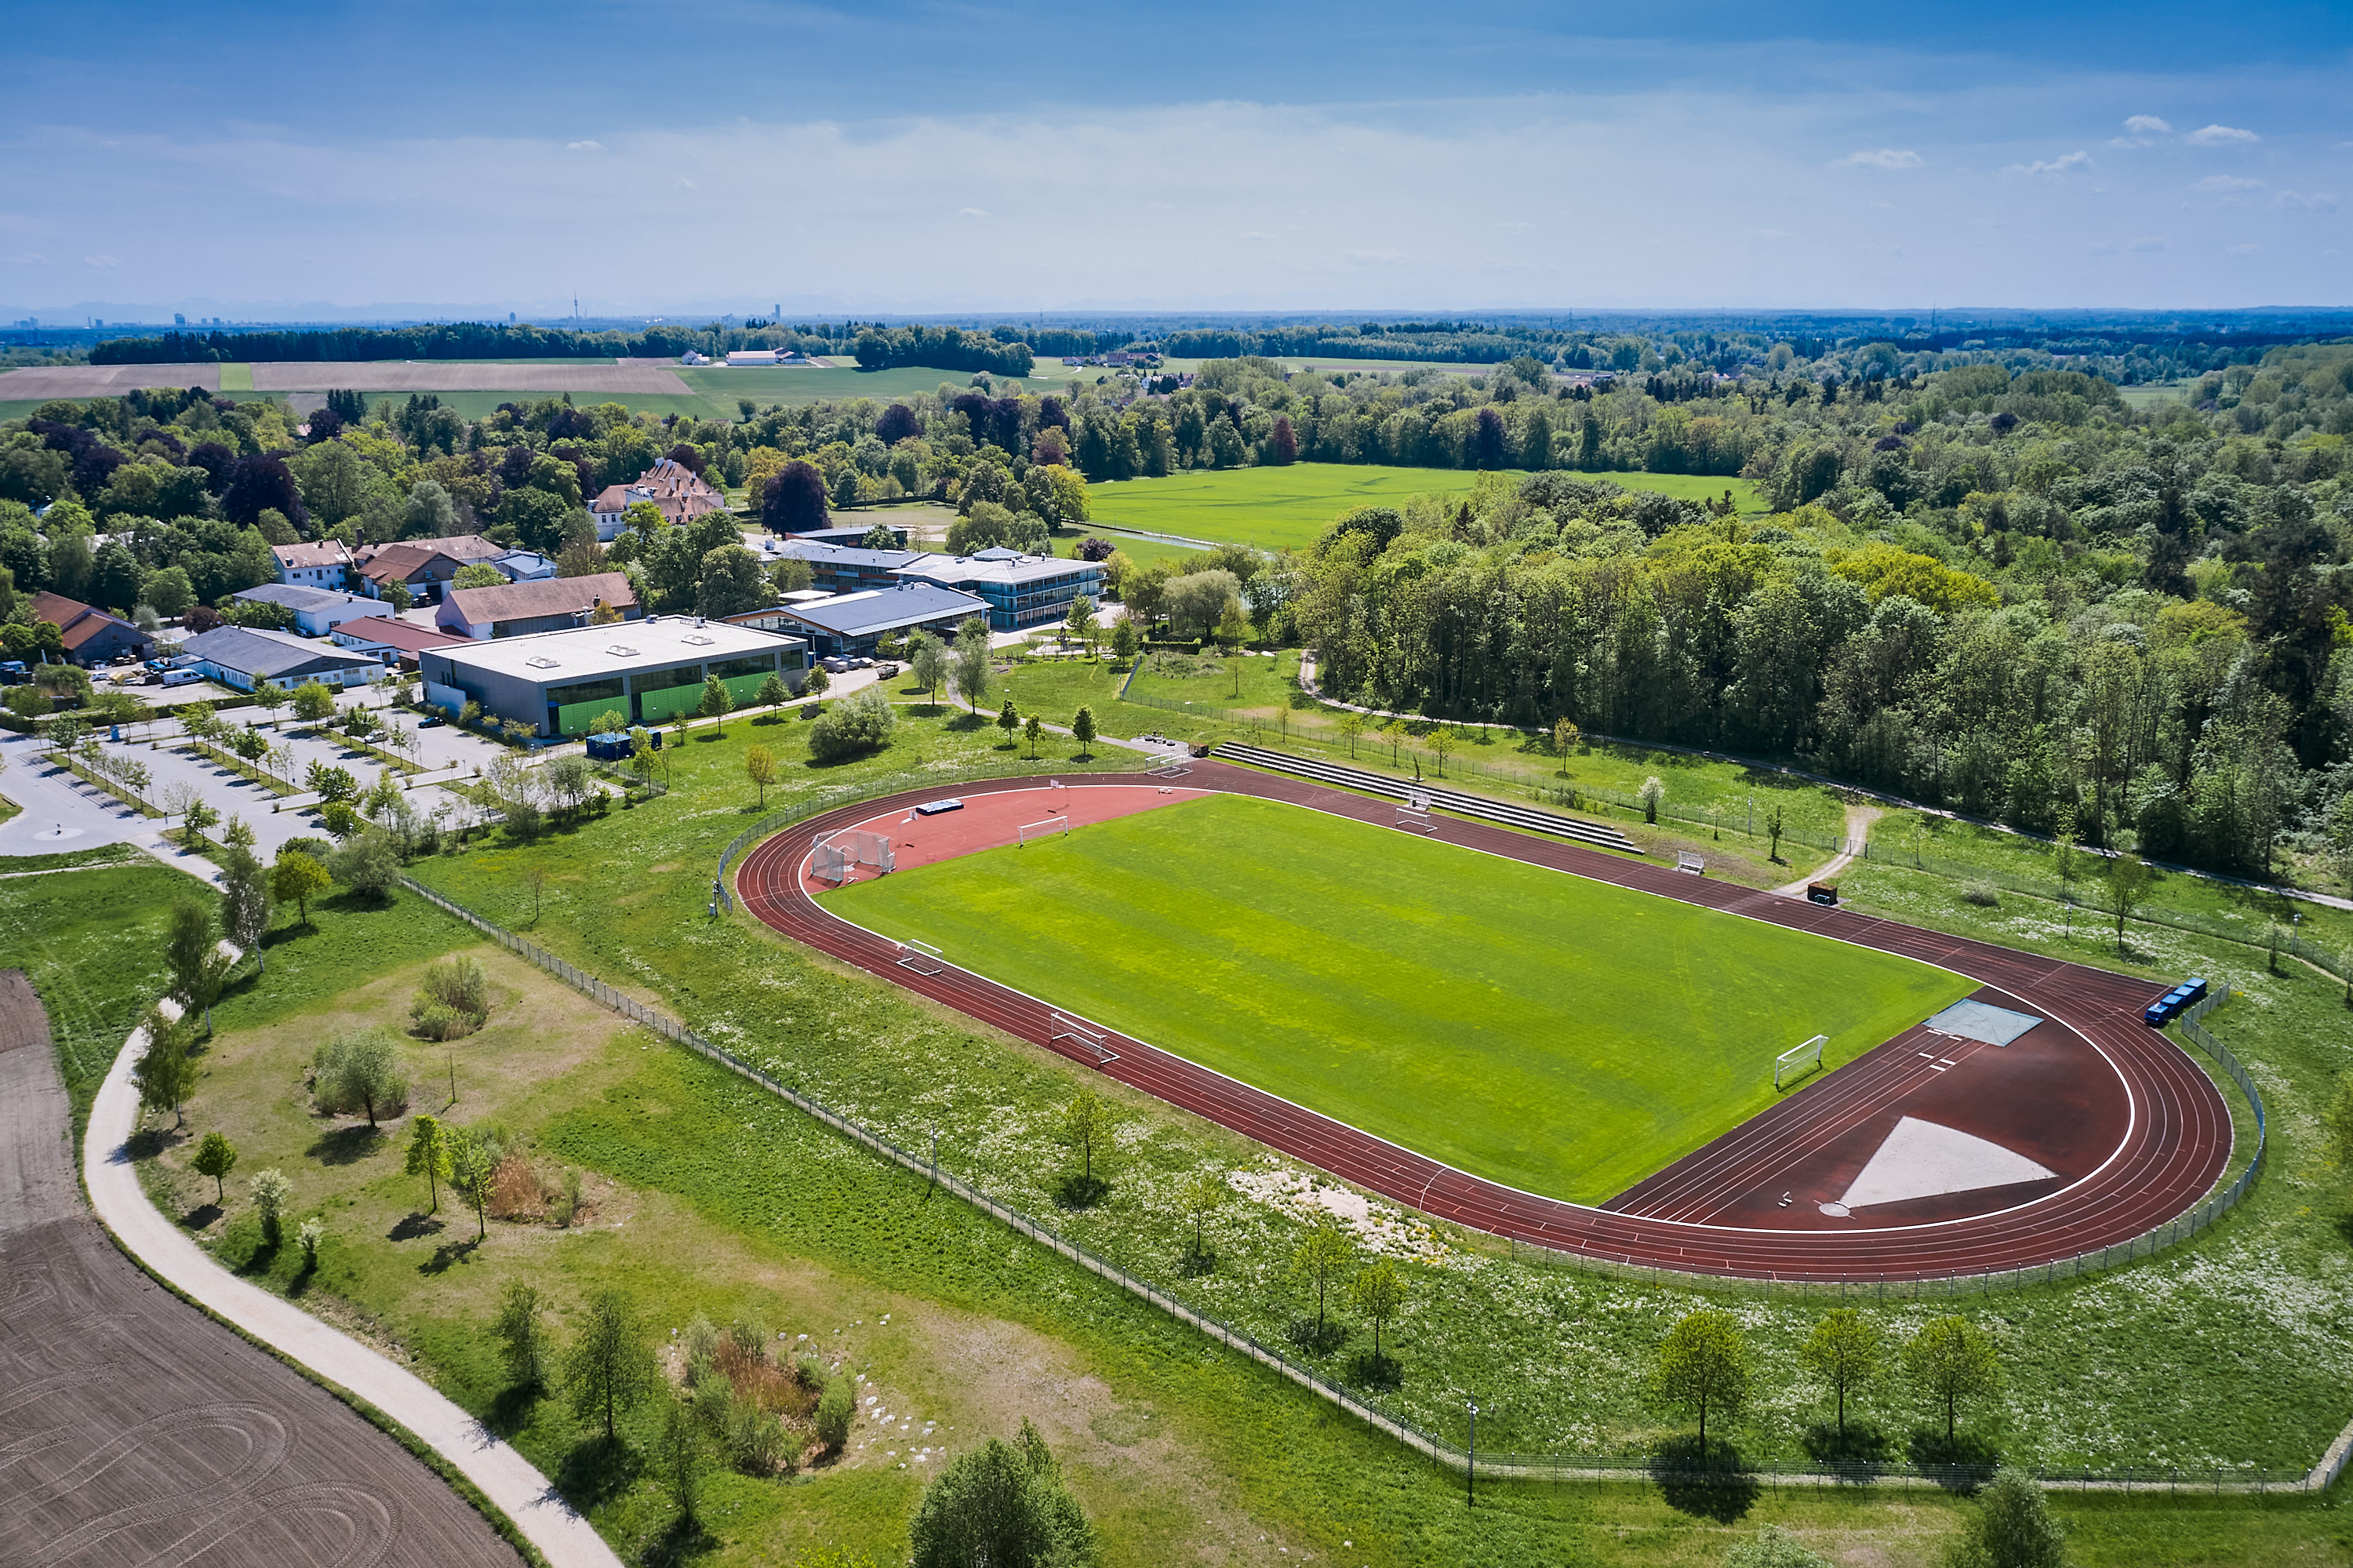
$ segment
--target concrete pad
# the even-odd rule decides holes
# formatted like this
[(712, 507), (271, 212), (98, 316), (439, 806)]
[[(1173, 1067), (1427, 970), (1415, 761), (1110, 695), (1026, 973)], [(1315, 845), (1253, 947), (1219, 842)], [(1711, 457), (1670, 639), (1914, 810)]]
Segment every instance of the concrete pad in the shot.
[(2042, 1180), (2056, 1174), (2039, 1163), (1988, 1139), (1932, 1122), (1904, 1116), (1838, 1202), (1844, 1210)]
[(1964, 1037), (2003, 1047), (2043, 1022), (2041, 1018), (1972, 1000), (1962, 1000), (1926, 1020), (1926, 1027), (1942, 1033)]

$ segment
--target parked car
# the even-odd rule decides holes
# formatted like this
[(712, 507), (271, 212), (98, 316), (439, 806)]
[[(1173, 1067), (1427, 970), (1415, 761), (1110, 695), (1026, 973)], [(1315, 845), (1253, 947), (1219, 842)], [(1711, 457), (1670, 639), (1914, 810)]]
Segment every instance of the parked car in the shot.
[(832, 674), (847, 673), (853, 666), (848, 659), (839, 656), (830, 656), (820, 661), (821, 667)]
[(882, 662), (876, 666), (878, 677), (883, 680), (894, 679), (901, 672), (901, 666), (894, 662)]
[(419, 719), (417, 724), (416, 728), (422, 729), (445, 726), (448, 722), (446, 718), (438, 715), (431, 715)]
[(876, 667), (876, 661), (871, 658), (860, 657), (851, 661), (852, 667), (859, 669), (871, 669)]

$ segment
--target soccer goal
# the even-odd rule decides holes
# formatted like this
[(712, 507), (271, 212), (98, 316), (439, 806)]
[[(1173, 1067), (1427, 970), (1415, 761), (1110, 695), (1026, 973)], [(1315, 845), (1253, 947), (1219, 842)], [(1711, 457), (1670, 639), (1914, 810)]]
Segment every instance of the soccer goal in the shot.
[(1024, 846), (1033, 839), (1052, 834), (1066, 834), (1069, 830), (1068, 818), (1058, 817), (1020, 826), (1018, 831), (1019, 846)]
[(1787, 1083), (1820, 1067), (1827, 1036), (1818, 1034), (1799, 1046), (1782, 1054), (1776, 1058), (1774, 1080), (1777, 1092)]
[(826, 840), (815, 845), (812, 856), (812, 873), (818, 878), (840, 885), (849, 879), (855, 858), (844, 847)]
[(1071, 1041), (1088, 1051), (1100, 1066), (1120, 1059), (1118, 1054), (1108, 1047), (1105, 1033), (1058, 1012), (1050, 1012), (1051, 1029), (1050, 1042)]
[(892, 842), (887, 835), (857, 829), (836, 832), (814, 846), (813, 864), (816, 875), (839, 885), (848, 880), (852, 868), (862, 864), (885, 874), (896, 869)]
[(900, 955), (896, 960), (897, 965), (921, 975), (933, 976), (944, 972), (946, 967), (941, 948), (924, 942), (912, 939), (899, 943)]

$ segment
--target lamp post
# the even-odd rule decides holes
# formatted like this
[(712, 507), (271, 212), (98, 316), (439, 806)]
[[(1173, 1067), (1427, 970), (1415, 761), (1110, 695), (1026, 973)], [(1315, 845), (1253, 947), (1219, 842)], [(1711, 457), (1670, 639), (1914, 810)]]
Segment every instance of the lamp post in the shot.
[(1468, 1460), (1466, 1467), (1466, 1508), (1475, 1508), (1476, 1415), (1480, 1413), (1475, 1400), (1466, 1401), (1466, 1407), (1469, 1413), (1469, 1430)]

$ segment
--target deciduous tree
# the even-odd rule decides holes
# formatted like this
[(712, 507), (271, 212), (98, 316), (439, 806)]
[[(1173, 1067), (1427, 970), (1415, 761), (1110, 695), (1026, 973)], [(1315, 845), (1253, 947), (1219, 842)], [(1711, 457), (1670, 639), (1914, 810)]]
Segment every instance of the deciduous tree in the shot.
[(1873, 1384), (1883, 1372), (1885, 1359), (1884, 1335), (1878, 1324), (1852, 1308), (1838, 1308), (1820, 1319), (1799, 1348), (1799, 1359), (1807, 1371), (1831, 1389), (1836, 1402), (1838, 1436), (1843, 1443), (1848, 1400)]
[(1072, 718), (1071, 732), (1080, 747), (1080, 755), (1082, 758), (1090, 756), (1090, 747), (1098, 736), (1097, 723), (1090, 706), (1082, 705)]
[(270, 875), (270, 892), (280, 902), (296, 901), (302, 924), (308, 927), (308, 902), (312, 897), (322, 895), (333, 885), (332, 877), (325, 867), (308, 853), (298, 850), (281, 850), (273, 864)]
[(1948, 1446), (1954, 1437), (1957, 1407), (1964, 1401), (1990, 1394), (2000, 1387), (2000, 1361), (1991, 1339), (1966, 1318), (1956, 1315), (1932, 1319), (1909, 1341), (1903, 1355), (1906, 1374), (1924, 1398), (1943, 1408), (1947, 1423), (1946, 1436)]
[(510, 1386), (533, 1392), (544, 1386), (550, 1369), (550, 1347), (541, 1316), (543, 1302), (538, 1287), (520, 1279), (512, 1279), (502, 1287), (498, 1311), (492, 1324)]
[(1707, 1453), (1706, 1427), (1711, 1412), (1726, 1416), (1736, 1414), (1746, 1399), (1750, 1376), (1749, 1355), (1736, 1320), (1726, 1311), (1704, 1308), (1681, 1318), (1661, 1344), (1651, 1379), (1652, 1394), (1662, 1403), (1695, 1411), (1699, 1425), (1699, 1450), (1704, 1462)]
[(225, 1177), (233, 1171), (238, 1158), (234, 1143), (220, 1132), (216, 1130), (207, 1133), (200, 1143), (192, 1162), (192, 1168), (200, 1174), (215, 1178), (216, 1185), (216, 1203), (225, 1205)]
[(151, 1009), (142, 1025), (147, 1044), (132, 1070), (132, 1081), (139, 1093), (142, 1111), (174, 1114), (175, 1128), (182, 1124), (182, 1107), (195, 1089), (196, 1075), (186, 1028), (182, 1021), (170, 1018), (160, 1009)]
[(765, 790), (777, 781), (779, 775), (778, 766), (773, 751), (765, 745), (754, 744), (746, 748), (744, 756), (744, 768), (748, 779), (756, 785), (758, 791), (758, 809), (765, 810)]
[(448, 1178), (451, 1171), (449, 1139), (440, 1119), (430, 1115), (419, 1115), (413, 1120), (411, 1136), (406, 1150), (405, 1171), (409, 1176), (423, 1174), (428, 1179), (429, 1213), (438, 1213), (438, 1182)]
[(1294, 1250), (1292, 1262), (1293, 1276), (1314, 1290), (1315, 1298), (1315, 1335), (1320, 1341), (1326, 1330), (1327, 1296), (1331, 1287), (1345, 1277), (1356, 1255), (1353, 1245), (1334, 1216), (1321, 1213)]
[(661, 1386), (661, 1374), (627, 1294), (609, 1287), (592, 1295), (564, 1362), (563, 1374), (575, 1415), (580, 1420), (601, 1419), (607, 1443), (616, 1440), (616, 1414), (629, 1409)]
[(1377, 1363), (1383, 1359), (1381, 1341), (1386, 1329), (1406, 1300), (1406, 1284), (1392, 1260), (1382, 1257), (1357, 1272), (1351, 1283), (1351, 1296), (1357, 1309), (1373, 1328), (1373, 1357)]

